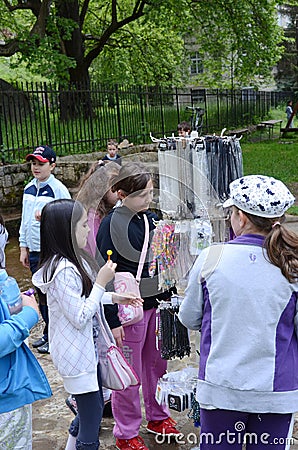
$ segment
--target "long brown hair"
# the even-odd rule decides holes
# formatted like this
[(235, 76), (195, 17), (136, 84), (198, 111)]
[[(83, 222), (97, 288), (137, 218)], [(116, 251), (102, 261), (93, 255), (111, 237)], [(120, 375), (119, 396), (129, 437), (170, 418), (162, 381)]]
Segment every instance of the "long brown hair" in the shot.
[(264, 249), (267, 251), (265, 256), (271, 263), (280, 268), (282, 273), (291, 284), (298, 280), (298, 235), (285, 227), (283, 224), (285, 220), (285, 216), (278, 218), (264, 218), (243, 212), (257, 229), (267, 234), (264, 243)]
[(107, 215), (114, 205), (109, 205), (107, 201), (107, 194), (111, 187), (111, 178), (119, 173), (120, 168), (119, 164), (112, 162), (98, 164), (96, 161), (90, 168), (89, 170), (81, 179), (78, 192), (75, 198), (83, 204), (87, 211), (91, 208), (94, 208), (97, 213), (101, 218)]
[(75, 265), (81, 276), (82, 282), (82, 290), (81, 294), (87, 296), (90, 294), (93, 284), (91, 278), (91, 274), (87, 273), (85, 269), (84, 261), (88, 263), (91, 272), (95, 275), (98, 269), (97, 265), (93, 259), (83, 250), (78, 248), (76, 236), (76, 227), (84, 212), (84, 207), (80, 202), (70, 199), (58, 199), (47, 204), (42, 210), (40, 231), (41, 247), (39, 263), (39, 267), (43, 267), (43, 278), (44, 282), (50, 281), (60, 261), (64, 258), (68, 260)]

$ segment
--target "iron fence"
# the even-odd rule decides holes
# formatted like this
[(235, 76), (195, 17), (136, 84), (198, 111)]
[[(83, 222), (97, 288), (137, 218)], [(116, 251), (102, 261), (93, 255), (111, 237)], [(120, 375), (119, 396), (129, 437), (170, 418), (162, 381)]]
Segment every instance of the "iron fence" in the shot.
[(86, 153), (105, 149), (107, 140), (112, 137), (120, 141), (125, 138), (136, 144), (150, 142), (150, 131), (156, 138), (176, 133), (177, 125), (180, 121), (190, 119), (186, 106), (202, 107), (204, 111), (202, 134), (217, 133), (224, 128), (230, 129), (253, 124), (266, 117), (270, 109), (281, 103), (285, 104), (289, 97), (288, 92), (269, 92), (247, 89), (238, 91), (211, 89), (180, 89), (176, 88), (166, 89), (159, 87), (132, 87), (116, 85), (110, 86), (91, 84), (88, 88), (71, 86), (63, 90), (56, 85), (41, 83), (20, 83), (11, 86), (6, 83), (0, 90), (0, 150), (3, 163), (23, 162), (26, 154), (38, 145), (47, 144), (52, 146), (60, 156), (76, 153)]

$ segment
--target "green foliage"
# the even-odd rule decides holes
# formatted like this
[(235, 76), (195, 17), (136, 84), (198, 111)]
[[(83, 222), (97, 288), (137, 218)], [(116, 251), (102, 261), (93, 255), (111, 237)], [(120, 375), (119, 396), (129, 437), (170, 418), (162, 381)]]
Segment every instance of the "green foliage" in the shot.
[(282, 49), (277, 46), (283, 35), (276, 22), (276, 2), (265, 0), (240, 1), (228, 0), (224, 2), (217, 0), (204, 0), (197, 3), (194, 14), (197, 19), (197, 38), (199, 49), (202, 55), (205, 71), (203, 75), (198, 77), (198, 82), (204, 82), (213, 87), (217, 86), (234, 88), (253, 83), (257, 85), (264, 81), (270, 74), (273, 65), (280, 57)]
[[(34, 53), (23, 52), (19, 62), (25, 63), (30, 69), (33, 75), (42, 74), (48, 80), (52, 82), (61, 82), (69, 80), (69, 69), (76, 66), (76, 61), (72, 58), (66, 56), (55, 49), (56, 41), (50, 37), (46, 36), (35, 48)], [(26, 46), (28, 49), (27, 43)]]
[(23, 183), (24, 187), (26, 187), (27, 183), (28, 185), (30, 181), (31, 182), (33, 178), (33, 174), (32, 176), (29, 172), (27, 176), (24, 180)]
[(0, 78), (8, 82), (16, 82), (20, 80), (24, 82), (34, 82), (47, 81), (46, 77), (40, 74), (35, 75), (27, 68), (26, 64), (22, 63), (19, 59), (17, 55), (15, 55), (9, 58), (4, 58), (0, 59)]
[(158, 3), (158, 7), (147, 9), (146, 14), (139, 19), (126, 25), (113, 34), (99, 56), (92, 65), (92, 78), (105, 82), (123, 83), (123, 79), (128, 84), (172, 86), (180, 86), (189, 80), (189, 61), (185, 54), (183, 35), (185, 28), (183, 13), (177, 5), (181, 6), (182, 2), (162, 1)]
[[(47, 22), (46, 33), (44, 37), (41, 37), (37, 34), (31, 34), (29, 30), (24, 30), (20, 34), (21, 40), (19, 53), (15, 64), (23, 63), (25, 66), (30, 67), (30, 71), (34, 75), (42, 74), (44, 78), (53, 82), (61, 82), (69, 80), (69, 69), (76, 67), (76, 61), (61, 51), (61, 47), (58, 44), (60, 40), (67, 40), (71, 39), (72, 32), (78, 26), (73, 20), (61, 18), (55, 18), (50, 16)], [(59, 30), (63, 30), (60, 34)]]
[(277, 65), (275, 75), (274, 77), (279, 90), (286, 90), (298, 93), (298, 81), (297, 58), (297, 39), (296, 20), (298, 12), (298, 8), (297, 1), (288, 1), (288, 2), (280, 6), (280, 10), (288, 20), (284, 25), (285, 27), (285, 35), (282, 44), (283, 54)]
[[(141, 85), (180, 86), (184, 80), (183, 66), (184, 60), (184, 41), (172, 31), (165, 33), (165, 29), (159, 29), (146, 24), (140, 28), (135, 24), (131, 24), (130, 30), (122, 30), (119, 33), (119, 46), (115, 48), (111, 46), (106, 46), (103, 51), (95, 61), (92, 66), (91, 73), (92, 79), (99, 80), (104, 83), (122, 83), (124, 79), (126, 83), (132, 85), (137, 84)], [(188, 70), (188, 63), (187, 61), (186, 66)]]
[[(15, 7), (15, 11), (9, 11), (9, 2), (0, 0), (0, 7), (2, 36), (8, 45), (13, 42), (17, 44), (11, 52), (17, 52), (22, 63), (27, 65), (34, 74), (38, 73), (52, 81), (78, 81), (86, 79), (90, 65), (93, 79), (103, 82), (124, 82), (134, 84), (182, 85), (189, 82), (189, 63), (188, 54), (184, 47), (184, 42), (196, 48), (202, 55), (205, 71), (195, 80), (199, 84), (205, 83), (209, 86), (231, 87), (262, 82), (269, 74), (272, 66), (280, 56), (281, 48), (277, 46), (281, 39), (281, 33), (276, 22), (276, 0), (201, 0), (153, 0), (142, 2), (134, 0), (120, 0), (113, 2), (100, 1), (84, 2), (68, 0), (69, 5), (59, 0), (53, 1), (48, 9), (43, 9), (45, 2), (11, 2)], [(0, 56), (8, 56), (7, 49), (0, 45)], [(82, 6), (86, 6), (86, 13), (82, 15)]]
[(287, 212), (288, 214), (298, 216), (298, 206), (294, 205), (292, 207), (291, 206)]

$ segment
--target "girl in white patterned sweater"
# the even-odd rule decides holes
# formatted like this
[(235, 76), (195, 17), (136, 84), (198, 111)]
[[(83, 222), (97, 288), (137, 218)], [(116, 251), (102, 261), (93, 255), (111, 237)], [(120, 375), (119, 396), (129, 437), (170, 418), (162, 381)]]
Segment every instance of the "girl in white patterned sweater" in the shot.
[(97, 273), (95, 262), (84, 250), (89, 230), (86, 211), (80, 203), (72, 200), (57, 200), (46, 205), (42, 211), (41, 220), (41, 243), (40, 268), (33, 277), (33, 283), (47, 294), (50, 319), (49, 339), (51, 356), (54, 364), (63, 379), (65, 390), (75, 396), (79, 413), (74, 420), (70, 429), (69, 448), (96, 450), (100, 447), (98, 437), (103, 407), (103, 400), (100, 370), (95, 349), (93, 334), (93, 329), (96, 325), (94, 317), (101, 303), (128, 303), (138, 307), (141, 301), (129, 296), (122, 296), (112, 293), (105, 293), (105, 285), (113, 278), (116, 265), (109, 260)]

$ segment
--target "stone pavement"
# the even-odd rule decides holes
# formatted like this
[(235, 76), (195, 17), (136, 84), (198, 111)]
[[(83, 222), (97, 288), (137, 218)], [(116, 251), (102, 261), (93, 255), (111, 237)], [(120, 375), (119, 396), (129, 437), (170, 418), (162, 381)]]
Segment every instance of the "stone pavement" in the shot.
[[(53, 366), (51, 360), (50, 355), (41, 355), (33, 350), (38, 359), (45, 371), (52, 389), (53, 395), (50, 399), (37, 402), (33, 405), (33, 450), (64, 450), (67, 437), (67, 429), (73, 417), (73, 415), (65, 404), (67, 394), (64, 390), (62, 384), (62, 380)], [(180, 413), (173, 412), (172, 416), (178, 423), (178, 428), (185, 436), (178, 445), (173, 440), (169, 443), (156, 443), (154, 435), (147, 432), (145, 427), (147, 423), (144, 418), (140, 433), (146, 444), (150, 450), (158, 450), (170, 448), (174, 445), (176, 449), (190, 449), (195, 447), (199, 440), (199, 430), (193, 426), (193, 421), (187, 417), (188, 410)], [(100, 436), (100, 449), (107, 450), (115, 449), (115, 441), (112, 432), (114, 422), (112, 418), (104, 418), (102, 422), (102, 428)], [(193, 333), (192, 340), (192, 357), (179, 360), (174, 360), (169, 362), (169, 371), (180, 370), (189, 365), (195, 367), (199, 366), (194, 357), (195, 352), (194, 343), (195, 337)], [(38, 336), (41, 330), (41, 324), (38, 324), (30, 337), (30, 343)]]

